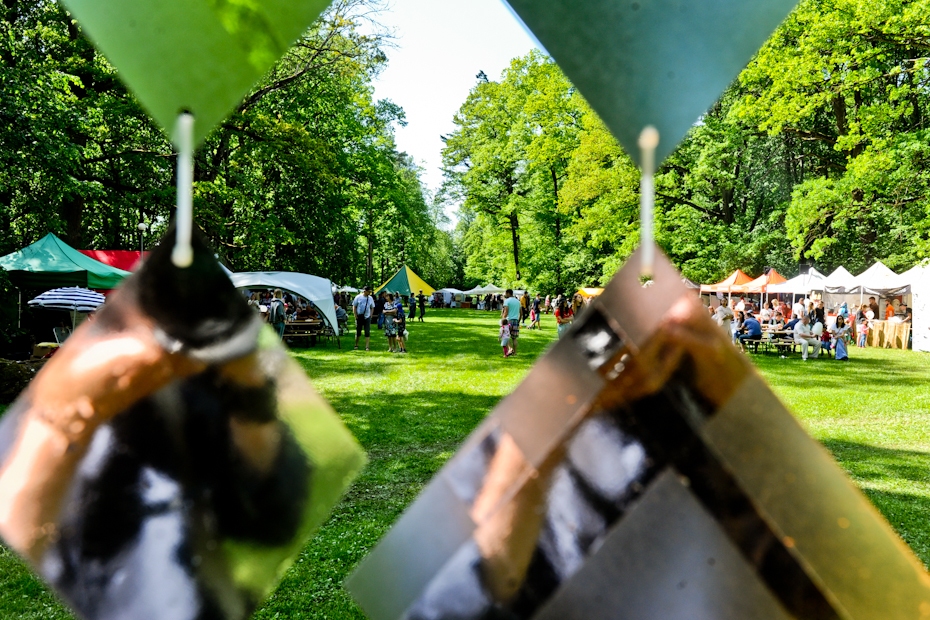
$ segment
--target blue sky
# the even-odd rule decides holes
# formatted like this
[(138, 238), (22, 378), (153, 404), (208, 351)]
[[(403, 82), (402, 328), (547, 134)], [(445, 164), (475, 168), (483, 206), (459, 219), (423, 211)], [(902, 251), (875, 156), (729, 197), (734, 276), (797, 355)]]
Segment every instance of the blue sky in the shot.
[(422, 179), (430, 190), (437, 191), (442, 181), (440, 135), (453, 131), (452, 118), (475, 83), (478, 72), (483, 70), (490, 79), (498, 79), (512, 58), (526, 54), (538, 45), (502, 0), (392, 0), (389, 11), (377, 17), (380, 23), (394, 31), (396, 48), (387, 50), (389, 65), (375, 84), (375, 96), (379, 99), (390, 99), (405, 109), (408, 126), (395, 128), (398, 148), (410, 154), (424, 169)]

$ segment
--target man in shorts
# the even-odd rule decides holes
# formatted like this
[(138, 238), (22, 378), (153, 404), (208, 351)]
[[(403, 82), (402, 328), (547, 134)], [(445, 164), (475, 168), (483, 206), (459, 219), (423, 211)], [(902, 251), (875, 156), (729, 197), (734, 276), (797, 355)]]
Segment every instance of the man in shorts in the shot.
[(352, 305), (355, 316), (356, 326), (355, 349), (358, 350), (359, 341), (362, 331), (364, 331), (365, 339), (365, 351), (370, 350), (370, 333), (371, 319), (375, 304), (373, 297), (371, 295), (371, 286), (366, 286), (363, 291), (353, 300)]
[(501, 318), (508, 320), (510, 325), (511, 349), (511, 355), (515, 355), (517, 351), (517, 343), (519, 332), (519, 327), (521, 316), (521, 303), (513, 295), (512, 289), (507, 289), (505, 293), (505, 298), (502, 309)]

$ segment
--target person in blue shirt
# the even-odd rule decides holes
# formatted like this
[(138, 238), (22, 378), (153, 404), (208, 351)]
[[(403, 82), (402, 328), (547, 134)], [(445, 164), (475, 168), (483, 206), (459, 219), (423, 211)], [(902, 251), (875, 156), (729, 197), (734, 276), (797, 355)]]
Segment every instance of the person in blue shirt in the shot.
[(749, 314), (742, 326), (742, 333), (738, 336), (738, 340), (741, 350), (745, 351), (745, 341), (757, 341), (761, 340), (762, 334), (762, 330), (761, 325), (754, 315)]
[(513, 295), (512, 289), (507, 289), (505, 293), (505, 297), (501, 314), (501, 319), (507, 319), (510, 324), (511, 350), (511, 355), (515, 355), (517, 351), (517, 343), (521, 313), (521, 304)]

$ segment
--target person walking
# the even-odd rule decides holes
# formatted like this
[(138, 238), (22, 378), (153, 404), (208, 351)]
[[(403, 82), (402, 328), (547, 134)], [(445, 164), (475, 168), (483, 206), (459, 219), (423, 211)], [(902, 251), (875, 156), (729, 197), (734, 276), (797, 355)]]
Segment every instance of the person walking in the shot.
[(269, 321), (277, 333), (279, 338), (283, 339), (286, 320), (286, 307), (283, 298), (283, 294), (281, 289), (275, 289), (273, 298), (269, 307)]
[(531, 329), (540, 329), (540, 315), (541, 313), (542, 301), (540, 296), (538, 292), (534, 298), (532, 302), (532, 307), (533, 315), (531, 318)]
[(426, 298), (421, 288), (417, 297), (417, 300), (419, 308), (419, 313), (418, 322), (424, 322), (424, 318), (426, 306)]
[(513, 289), (507, 289), (505, 293), (505, 298), (502, 305), (501, 319), (506, 319), (510, 325), (510, 334), (511, 342), (510, 346), (511, 352), (511, 356), (517, 354), (517, 344), (519, 332), (521, 313), (521, 304), (513, 295)]
[(521, 311), (521, 323), (525, 326), (525, 322), (529, 315), (530, 298), (527, 290), (526, 289), (520, 299)]
[(370, 335), (371, 319), (375, 304), (374, 300), (371, 296), (371, 286), (366, 286), (360, 294), (353, 300), (352, 305), (355, 317), (356, 325), (355, 350), (359, 349), (359, 337), (364, 330), (365, 340), (365, 350), (370, 351)]

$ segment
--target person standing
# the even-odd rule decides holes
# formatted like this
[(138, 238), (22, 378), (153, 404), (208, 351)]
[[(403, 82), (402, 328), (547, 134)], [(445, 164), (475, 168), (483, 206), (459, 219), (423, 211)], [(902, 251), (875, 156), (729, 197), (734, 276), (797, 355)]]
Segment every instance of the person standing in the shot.
[(717, 325), (721, 327), (728, 338), (732, 337), (732, 321), (735, 313), (726, 306), (722, 304), (720, 299), (716, 296), (711, 298), (711, 306), (713, 310), (713, 317), (717, 324)]
[(364, 331), (365, 339), (365, 350), (370, 351), (370, 333), (371, 319), (375, 304), (374, 300), (371, 296), (371, 286), (366, 286), (362, 292), (353, 300), (352, 305), (355, 316), (356, 325), (355, 350), (358, 350), (359, 340), (362, 331)]
[(878, 319), (880, 310), (878, 303), (876, 301), (876, 297), (870, 296), (868, 300), (868, 304), (869, 308), (873, 313), (873, 319)]
[(566, 298), (565, 298), (560, 295), (557, 299), (557, 306), (554, 314), (557, 324), (557, 332), (559, 339), (569, 329), (573, 321), (574, 313)]
[(502, 305), (501, 318), (506, 320), (510, 323), (511, 355), (516, 355), (519, 332), (521, 313), (521, 304), (513, 295), (513, 289), (507, 289), (505, 293), (505, 298)]
[(393, 319), (397, 329), (397, 340), (399, 349), (398, 353), (407, 354), (406, 343), (406, 338), (405, 334), (406, 330), (406, 322), (403, 299), (399, 293), (396, 292), (394, 306), (396, 312)]
[(418, 322), (424, 322), (424, 318), (426, 306), (426, 297), (421, 289), (418, 294), (417, 299), (419, 307), (419, 313)]
[(396, 317), (396, 310), (394, 306), (394, 302), (393, 295), (389, 293), (386, 296), (386, 303), (382, 313), (383, 321), (383, 329), (388, 341), (389, 349), (387, 350), (391, 353), (399, 353), (399, 348), (397, 341), (397, 326), (393, 319)]
[(545, 298), (544, 305), (546, 313), (547, 314), (548, 314), (552, 311), (551, 304), (551, 297), (548, 293)]
[(533, 321), (530, 328), (539, 329), (540, 327), (540, 317), (542, 302), (540, 295), (537, 293), (534, 298), (532, 302), (532, 308), (535, 314)]
[(378, 329), (383, 329), (384, 319), (383, 311), (384, 311), (386, 300), (386, 293), (382, 290), (374, 301), (372, 317), (372, 322), (376, 324)]
[(283, 294), (281, 289), (275, 289), (273, 298), (269, 307), (269, 320), (279, 337), (283, 339), (286, 320), (286, 307), (282, 298)]
[(528, 291), (524, 291), (524, 292), (520, 299), (521, 311), (521, 323), (525, 325), (525, 321), (529, 314), (529, 309), (530, 301)]

